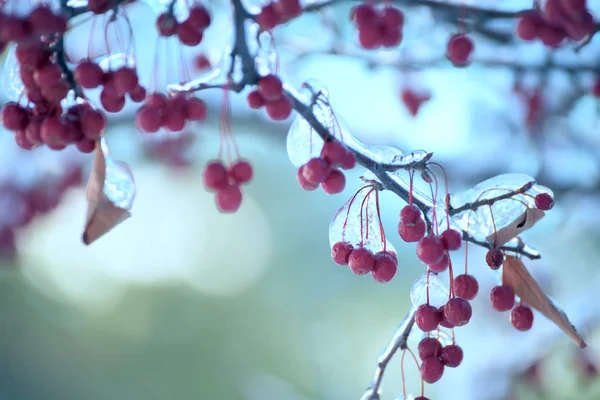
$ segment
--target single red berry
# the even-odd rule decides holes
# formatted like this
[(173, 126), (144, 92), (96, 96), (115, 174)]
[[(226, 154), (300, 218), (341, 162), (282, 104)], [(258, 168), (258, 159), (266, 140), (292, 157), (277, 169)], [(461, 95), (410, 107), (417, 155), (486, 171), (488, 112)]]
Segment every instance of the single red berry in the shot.
[(48, 61), (48, 55), (45, 50), (43, 44), (39, 42), (33, 42), (35, 43), (27, 44), (23, 43), (16, 46), (15, 52), (15, 56), (18, 62), (21, 66), (20, 70), (30, 71), (32, 76), (33, 74), (32, 68), (36, 68)]
[(366, 49), (376, 49), (382, 45), (382, 39), (384, 32), (382, 28), (377, 25), (367, 25), (359, 28), (359, 42), (362, 47)]
[(558, 47), (562, 44), (566, 37), (566, 32), (562, 28), (553, 26), (546, 25), (539, 28), (539, 37), (544, 45), (554, 48)]
[(443, 347), (441, 351), (441, 355), (440, 358), (442, 362), (445, 366), (454, 368), (459, 366), (462, 362), (463, 358), (463, 351), (461, 347), (455, 344), (451, 344)]
[(431, 99), (431, 94), (420, 94), (416, 92), (409, 88), (404, 88), (401, 92), (401, 96), (402, 100), (409, 112), (411, 116), (415, 117), (418, 113), (420, 109), (423, 104)]
[(426, 223), (422, 219), (413, 224), (405, 224), (401, 222), (398, 225), (398, 232), (400, 236), (404, 241), (408, 243), (417, 242), (421, 240), (424, 236), (426, 231)]
[(33, 144), (38, 145), (43, 143), (41, 136), (41, 130), (42, 120), (37, 118), (32, 118), (29, 122), (25, 130), (25, 135), (28, 141)]
[(65, 17), (61, 15), (55, 15), (50, 8), (44, 5), (39, 5), (31, 11), (28, 20), (30, 26), (33, 33), (40, 35), (47, 35), (55, 33), (60, 34), (65, 33), (67, 28), (67, 23)]
[(415, 204), (410, 204), (404, 207), (403, 207), (400, 213), (400, 221), (405, 224), (414, 224), (421, 220), (421, 211)]
[(386, 27), (392, 28), (399, 28), (403, 25), (404, 21), (404, 15), (401, 10), (394, 7), (387, 6), (382, 10), (381, 21)]
[(275, 8), (278, 13), (288, 19), (298, 17), (302, 12), (302, 7), (298, 0), (280, 0), (275, 3)]
[(271, 3), (262, 8), (261, 12), (257, 16), (257, 21), (261, 28), (261, 30), (270, 30), (282, 22), (282, 18), (276, 9), (273, 3)]
[(523, 14), (519, 20), (517, 27), (517, 33), (520, 38), (524, 40), (529, 41), (533, 40), (538, 37), (539, 28), (543, 23), (536, 10)]
[(35, 145), (29, 141), (24, 130), (14, 131), (14, 139), (16, 144), (21, 148), (27, 150), (31, 150)]
[(386, 283), (392, 280), (397, 270), (397, 262), (392, 255), (386, 252), (380, 251), (374, 255), (375, 263), (372, 271), (372, 275), (375, 280), (380, 283)]
[(185, 114), (183, 110), (176, 108), (172, 107), (168, 107), (168, 109), (164, 116), (163, 121), (163, 126), (168, 130), (172, 132), (179, 132), (183, 130), (185, 126), (186, 122)]
[(216, 204), (219, 210), (224, 213), (231, 213), (237, 211), (241, 205), (242, 199), (242, 193), (238, 185), (228, 185), (221, 187), (216, 190)]
[(415, 323), (421, 330), (425, 332), (429, 332), (435, 330), (438, 326), (441, 320), (442, 316), (437, 308), (431, 305), (427, 304), (423, 304), (418, 307), (416, 311), (415, 318)]
[(445, 305), (442, 305), (439, 309), (439, 311), (442, 317), (441, 318), (439, 325), (444, 327), (447, 328), (451, 329), (455, 327), (456, 326), (446, 319), (445, 314)]
[(104, 115), (100, 112), (92, 109), (86, 108), (81, 113), (80, 117), (81, 131), (87, 138), (92, 139), (98, 139), (102, 134), (106, 126), (106, 119)]
[(321, 151), (321, 157), (325, 159), (331, 166), (333, 168), (338, 168), (342, 166), (347, 155), (347, 150), (341, 142), (337, 141), (326, 142), (323, 147)]
[(247, 161), (243, 160), (239, 160), (233, 164), (230, 168), (229, 172), (229, 176), (236, 182), (240, 184), (248, 183), (252, 178), (253, 174), (253, 170), (251, 164)]
[(203, 172), (203, 182), (206, 189), (214, 191), (221, 189), (228, 185), (228, 178), (227, 169), (221, 161), (215, 160), (207, 163)]
[(329, 174), (325, 180), (321, 184), (324, 191), (329, 194), (337, 194), (342, 192), (345, 187), (346, 181), (345, 175), (339, 170), (333, 169)]
[(308, 161), (305, 165), (303, 169), (303, 174), (305, 179), (309, 182), (314, 184), (318, 184), (325, 181), (330, 174), (331, 173), (331, 169), (328, 163), (323, 159), (319, 157), (314, 157)]
[(96, 141), (89, 139), (84, 138), (76, 143), (76, 145), (77, 149), (83, 153), (90, 153), (94, 151), (96, 143)]
[(154, 133), (158, 131), (162, 125), (162, 118), (159, 112), (158, 108), (146, 105), (144, 105), (137, 110), (135, 118), (135, 122), (137, 127), (142, 131), (148, 133)]
[(535, 204), (538, 209), (545, 211), (552, 209), (554, 205), (554, 201), (552, 197), (547, 193), (541, 193), (535, 196)]
[(263, 99), (267, 102), (275, 101), (280, 98), (283, 94), (283, 85), (281, 80), (275, 75), (271, 74), (263, 77), (258, 81), (257, 89)]
[(527, 331), (531, 329), (533, 324), (534, 315), (530, 307), (525, 306), (521, 305), (514, 308), (511, 312), (511, 323), (517, 330), (522, 331)]
[(182, 23), (178, 25), (176, 29), (177, 35), (182, 44), (189, 46), (197, 46), (202, 41), (203, 37), (203, 32), (197, 29), (187, 20)]
[(16, 17), (15, 16), (5, 15), (0, 26), (0, 39), (5, 42), (16, 42), (18, 43), (27, 40), (31, 33), (31, 28), (27, 20)]
[(352, 244), (348, 242), (340, 242), (335, 243), (332, 248), (331, 253), (332, 258), (335, 263), (343, 266), (348, 265), (350, 255), (354, 248)]
[(176, 33), (178, 24), (175, 18), (167, 13), (163, 13), (157, 18), (156, 23), (156, 27), (160, 35), (166, 37), (170, 37)]
[(119, 94), (123, 95), (132, 92), (138, 85), (138, 76), (135, 69), (127, 67), (123, 67), (113, 72), (112, 78), (116, 89)]
[(304, 171), (305, 165), (302, 165), (297, 171), (297, 179), (303, 189), (309, 191), (315, 190), (319, 185), (318, 183), (312, 183), (306, 180), (304, 176)]
[(420, 374), (422, 379), (426, 382), (431, 384), (437, 382), (442, 377), (444, 370), (444, 364), (437, 358), (431, 357), (422, 361), (420, 368)]
[(490, 300), (493, 308), (500, 312), (507, 311), (513, 308), (515, 301), (515, 293), (513, 289), (509, 286), (504, 285), (500, 285), (493, 288), (490, 293)]
[(497, 248), (493, 248), (488, 251), (486, 255), (486, 262), (491, 269), (495, 270), (499, 269), (502, 265), (504, 260), (504, 256), (503, 252), (499, 249)]
[(423, 237), (419, 242), (417, 246), (417, 255), (420, 260), (427, 265), (431, 265), (439, 263), (442, 259), (446, 252), (443, 245), (441, 240), (438, 236), (431, 234), (430, 235)]
[(190, 24), (199, 30), (203, 30), (207, 28), (211, 23), (211, 17), (209, 12), (204, 6), (200, 5), (195, 5), (189, 9), (189, 14), (186, 22)]
[(467, 300), (458, 297), (454, 297), (447, 302), (444, 306), (444, 316), (447, 321), (451, 324), (455, 326), (461, 326), (466, 325), (469, 321), (472, 315), (472, 309), (470, 304)]
[(66, 145), (68, 134), (67, 128), (64, 123), (60, 118), (56, 117), (51, 117), (44, 120), (41, 126), (41, 137), (45, 144), (50, 148), (57, 149), (65, 145)]
[(399, 46), (403, 38), (401, 30), (399, 27), (395, 28), (388, 27), (384, 27), (380, 41), (382, 46), (389, 48)]
[(77, 66), (74, 73), (74, 77), (77, 83), (84, 88), (88, 89), (92, 89), (96, 88), (102, 84), (104, 79), (104, 72), (100, 66), (96, 64), (91, 61), (84, 61)]
[(372, 4), (361, 4), (361, 5), (354, 7), (351, 12), (351, 17), (356, 23), (359, 29), (361, 29), (366, 26), (370, 26), (376, 24), (379, 18)]
[(458, 297), (462, 298), (466, 300), (473, 300), (478, 293), (479, 287), (478, 283), (475, 277), (471, 275), (467, 274), (463, 274), (455, 277), (453, 283), (454, 294)]
[(267, 103), (265, 107), (268, 116), (275, 121), (279, 121), (284, 120), (289, 117), (292, 111), (292, 104), (290, 100), (285, 96), (281, 96), (280, 98), (274, 101)]
[(362, 247), (358, 247), (352, 251), (349, 257), (348, 264), (351, 270), (357, 275), (364, 275), (372, 271), (374, 267), (375, 263), (375, 259), (373, 253), (369, 249)]
[(62, 72), (60, 68), (55, 64), (48, 64), (39, 68), (34, 71), (34, 79), (37, 84), (40, 88), (49, 88), (56, 85), (61, 81), (62, 77)]
[(2, 109), (2, 123), (7, 130), (15, 131), (25, 129), (28, 123), (28, 114), (26, 110), (18, 104), (14, 102), (9, 102), (4, 105)]
[(418, 353), (421, 360), (433, 357), (437, 358), (441, 355), (442, 347), (441, 343), (437, 339), (430, 337), (426, 337), (419, 342), (418, 347)]
[(265, 100), (260, 93), (256, 90), (249, 92), (247, 99), (248, 106), (252, 109), (259, 109), (263, 107), (266, 103)]
[(440, 236), (444, 248), (449, 251), (454, 251), (460, 249), (462, 241), (462, 235), (458, 231), (451, 229), (446, 229)]
[(450, 259), (447, 253), (444, 253), (443, 257), (442, 258), (438, 263), (434, 264), (428, 266), (431, 271), (437, 273), (443, 272), (444, 271), (448, 268)]
[(454, 34), (450, 39), (448, 43), (447, 54), (448, 59), (456, 66), (464, 66), (468, 64), (470, 56), (473, 51), (474, 47), (473, 43), (470, 38), (463, 34)]
[(125, 96), (120, 96), (114, 97), (108, 94), (103, 90), (100, 96), (100, 100), (103, 107), (106, 111), (112, 113), (116, 113), (122, 110), (125, 104)]
[(145, 100), (146, 96), (146, 89), (142, 86), (138, 84), (130, 93), (129, 91), (129, 95), (132, 101), (139, 103)]
[(346, 155), (343, 162), (341, 166), (342, 169), (347, 170), (354, 168), (356, 164), (356, 158), (353, 152), (349, 150), (347, 150)]

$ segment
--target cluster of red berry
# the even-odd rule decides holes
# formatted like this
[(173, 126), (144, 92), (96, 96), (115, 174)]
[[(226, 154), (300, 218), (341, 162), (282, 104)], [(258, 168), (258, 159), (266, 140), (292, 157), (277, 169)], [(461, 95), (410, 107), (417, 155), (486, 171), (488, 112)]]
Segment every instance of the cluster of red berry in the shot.
[(447, 53), (446, 55), (448, 59), (454, 66), (458, 67), (462, 67), (467, 66), (470, 60), (470, 57), (474, 49), (474, 45), (471, 39), (464, 34), (460, 33), (451, 36), (448, 42), (447, 47)]
[(183, 130), (187, 121), (203, 121), (206, 117), (206, 105), (204, 101), (195, 97), (178, 94), (169, 98), (159, 93), (153, 93), (147, 97), (144, 104), (137, 110), (135, 118), (137, 127), (142, 131), (148, 133), (154, 133), (163, 127), (169, 131), (176, 132)]
[(347, 264), (355, 275), (364, 275), (370, 272), (375, 281), (382, 283), (389, 282), (395, 275), (397, 270), (398, 262), (396, 252), (383, 250), (374, 254), (369, 248), (359, 246), (355, 248), (351, 243), (339, 241), (333, 245), (331, 253), (332, 259), (339, 265), (346, 266)]
[(443, 346), (437, 338), (427, 337), (420, 341), (418, 348), (419, 357), (422, 361), (420, 368), (421, 377), (425, 382), (432, 383), (436, 382), (442, 377), (445, 367), (449, 367), (453, 368), (457, 367), (462, 363), (463, 357), (463, 351), (461, 347), (453, 343), (445, 346)]
[(403, 37), (402, 32), (404, 21), (404, 14), (399, 9), (390, 6), (386, 6), (380, 9), (375, 7), (373, 4), (367, 3), (354, 7), (351, 12), (351, 18), (356, 24), (359, 34), (359, 41), (362, 47), (366, 49), (376, 49), (381, 47), (385, 47), (389, 48), (398, 46), (402, 41)]
[(346, 170), (354, 168), (356, 161), (354, 154), (350, 151), (340, 142), (336, 140), (334, 141), (326, 142), (322, 148), (320, 157), (311, 158), (308, 162), (300, 167), (297, 172), (297, 178), (302, 188), (308, 191), (315, 190), (320, 184), (325, 192), (329, 194), (336, 194), (342, 192), (345, 187), (346, 180), (344, 175), (340, 168)]
[(289, 117), (292, 111), (292, 102), (284, 94), (282, 81), (276, 75), (270, 74), (258, 79), (257, 88), (249, 93), (247, 98), (247, 102), (250, 108), (255, 109), (260, 109), (264, 106), (268, 116), (272, 119), (276, 121), (284, 120)]
[(61, 34), (67, 31), (67, 20), (63, 15), (55, 13), (46, 6), (40, 5), (33, 9), (26, 18), (15, 15), (7, 14), (0, 12), (0, 53), (6, 45), (11, 42), (26, 44), (40, 42), (40, 36), (47, 36), (55, 33)]
[(269, 3), (262, 8), (256, 19), (262, 30), (270, 30), (279, 25), (288, 21), (293, 18), (300, 16), (302, 12), (302, 8), (298, 0), (277, 0), (279, 1)]
[(228, 167), (226, 167), (221, 160), (216, 160), (208, 163), (205, 168), (203, 174), (203, 180), (205, 188), (216, 193), (216, 204), (220, 211), (230, 213), (237, 211), (241, 205), (242, 199), (242, 193), (239, 185), (248, 183), (252, 179), (253, 173), (253, 169), (249, 162), (242, 160), (238, 160)]
[(209, 11), (202, 5), (198, 4), (191, 7), (187, 19), (180, 23), (176, 19), (174, 15), (170, 12), (163, 13), (156, 19), (156, 26), (160, 36), (169, 37), (176, 35), (181, 43), (188, 46), (196, 46), (202, 42), (205, 29), (209, 27), (211, 23), (211, 17)]
[(528, 12), (522, 15), (518, 23), (517, 29), (517, 33), (520, 38), (524, 40), (531, 41), (537, 39), (541, 40), (544, 45), (551, 47), (558, 47), (568, 39), (575, 41), (582, 40), (592, 34), (596, 31), (596, 25), (593, 17), (587, 8), (586, 0), (547, 0), (543, 8)]

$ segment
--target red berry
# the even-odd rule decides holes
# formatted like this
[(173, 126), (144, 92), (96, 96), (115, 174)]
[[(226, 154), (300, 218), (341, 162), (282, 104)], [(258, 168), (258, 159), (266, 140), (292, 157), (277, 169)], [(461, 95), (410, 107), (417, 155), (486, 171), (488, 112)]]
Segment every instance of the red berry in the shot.
[(157, 18), (156, 23), (156, 27), (160, 35), (166, 37), (170, 37), (176, 33), (178, 24), (175, 18), (167, 13), (163, 13)]
[(146, 105), (150, 106), (155, 107), (158, 109), (162, 109), (167, 107), (167, 100), (166, 96), (160, 93), (151, 93), (146, 100)]
[(198, 30), (204, 30), (210, 25), (211, 21), (211, 17), (208, 11), (203, 5), (197, 5), (192, 7), (189, 11), (189, 15), (186, 22), (190, 24)]
[(102, 84), (104, 79), (104, 73), (100, 66), (90, 61), (84, 61), (77, 66), (74, 73), (74, 77), (77, 83), (84, 88), (91, 89), (96, 88)]
[(57, 149), (66, 144), (68, 135), (68, 131), (65, 125), (62, 120), (57, 117), (51, 117), (44, 120), (41, 126), (40, 135), (45, 144), (49, 146), (50, 148)]
[(108, 94), (105, 89), (101, 92), (100, 99), (101, 103), (103, 107), (107, 112), (116, 113), (122, 110), (125, 104), (125, 100), (124, 96), (119, 96), (115, 97)]
[(39, 68), (34, 71), (34, 79), (37, 84), (40, 88), (48, 88), (52, 87), (56, 85), (61, 81), (62, 77), (62, 72), (60, 68), (55, 64), (48, 64), (44, 66)]
[(38, 145), (43, 143), (41, 136), (41, 130), (42, 120), (36, 118), (30, 120), (25, 130), (25, 135), (28, 141), (34, 145)]
[(229, 172), (229, 176), (236, 182), (240, 184), (248, 183), (252, 178), (253, 174), (253, 170), (251, 164), (247, 161), (243, 160), (239, 160), (233, 164), (230, 168)]
[(14, 139), (16, 144), (21, 148), (27, 150), (31, 150), (34, 146), (34, 144), (29, 141), (26, 135), (25, 131), (21, 130), (14, 132)]
[(212, 161), (207, 164), (203, 172), (203, 182), (206, 189), (215, 191), (223, 188), (228, 185), (228, 177), (227, 170), (221, 161), (215, 160), (217, 161)]
[(371, 4), (363, 4), (353, 8), (351, 12), (351, 19), (355, 20), (356, 23), (359, 29), (361, 29), (366, 26), (370, 26), (376, 24), (378, 21), (378, 16), (374, 8)]
[(429, 269), (433, 272), (438, 273), (445, 271), (448, 268), (450, 259), (447, 253), (445, 253), (442, 258), (439, 262), (435, 264), (429, 265)]
[(33, 72), (30, 68), (35, 68), (42, 65), (43, 63), (47, 61), (48, 56), (44, 49), (43, 45), (39, 42), (37, 42), (30, 44), (20, 44), (16, 46), (15, 55), (17, 60), (21, 66), (20, 70), (30, 71), (31, 76), (33, 77)]
[(451, 324), (455, 326), (461, 326), (466, 325), (469, 321), (472, 315), (472, 310), (471, 306), (467, 300), (458, 297), (454, 297), (447, 302), (444, 306), (444, 318)]
[(439, 311), (441, 315), (441, 319), (439, 325), (450, 329), (455, 327), (455, 325), (450, 322), (446, 319), (444, 311), (445, 309), (445, 305), (442, 305), (439, 309)]
[(93, 140), (84, 138), (80, 142), (79, 140), (76, 144), (77, 149), (83, 153), (90, 153), (95, 150), (96, 142)]
[(248, 106), (252, 109), (259, 109), (263, 107), (266, 103), (261, 94), (256, 90), (249, 92), (247, 99)]
[(299, 16), (302, 12), (302, 8), (298, 0), (280, 0), (275, 3), (275, 8), (278, 13), (283, 16), (288, 18), (294, 18)]
[(142, 131), (148, 133), (155, 133), (161, 128), (162, 124), (162, 119), (160, 114), (158, 108), (146, 105), (144, 105), (137, 110), (135, 118), (135, 122), (137, 127)]
[(15, 102), (9, 102), (4, 105), (2, 109), (2, 122), (5, 128), (9, 130), (14, 131), (25, 129), (28, 123), (28, 115), (27, 111)]
[(350, 255), (354, 248), (352, 244), (347, 242), (337, 242), (332, 246), (331, 254), (332, 258), (336, 264), (344, 266), (349, 264), (348, 263)]
[(342, 165), (341, 166), (342, 169), (347, 170), (354, 168), (356, 164), (356, 159), (354, 153), (348, 150), (345, 157)]
[(319, 157), (316, 157), (309, 160), (304, 166), (303, 171), (303, 175), (305, 179), (309, 182), (314, 184), (318, 184), (325, 181), (330, 174), (331, 173), (331, 169), (328, 163), (323, 159)]
[(404, 14), (398, 9), (394, 7), (388, 7), (383, 8), (382, 12), (381, 21), (386, 27), (391, 28), (399, 28), (403, 25), (404, 21)]
[(409, 112), (413, 117), (417, 115), (419, 110), (423, 103), (424, 103), (432, 98), (429, 94), (425, 95), (420, 94), (416, 93), (410, 88), (406, 88), (401, 91), (401, 96), (402, 100)]
[(463, 34), (454, 34), (450, 39), (448, 43), (447, 54), (448, 59), (456, 66), (463, 66), (467, 65), (471, 54), (474, 48), (473, 42), (468, 37)]
[(139, 103), (145, 100), (146, 96), (146, 89), (138, 84), (133, 90), (129, 92), (129, 95), (132, 101)]
[(315, 190), (319, 185), (318, 183), (312, 183), (306, 180), (304, 176), (304, 171), (305, 165), (302, 165), (297, 171), (297, 179), (303, 189), (309, 191)]
[(530, 330), (533, 324), (534, 316), (532, 310), (528, 307), (521, 305), (514, 308), (511, 312), (511, 323), (517, 330), (522, 331), (526, 331)]
[(290, 116), (292, 109), (292, 105), (289, 99), (282, 95), (279, 99), (272, 102), (267, 103), (265, 107), (268, 116), (272, 119), (278, 121), (284, 120)]
[(442, 377), (444, 370), (444, 366), (442, 362), (437, 358), (431, 357), (422, 361), (420, 368), (420, 374), (422, 379), (426, 382), (431, 384), (437, 382)]
[(439, 263), (442, 259), (446, 252), (443, 245), (441, 240), (438, 236), (431, 234), (430, 235), (423, 237), (419, 242), (417, 246), (417, 255), (420, 260), (427, 265), (431, 265)]
[(329, 194), (337, 194), (342, 192), (345, 187), (346, 181), (345, 175), (339, 170), (333, 169), (329, 174), (325, 180), (321, 184), (324, 191)]
[(261, 30), (270, 30), (282, 22), (282, 18), (275, 8), (274, 4), (271, 3), (262, 8), (261, 12), (257, 16), (257, 21), (261, 28)]
[(24, 41), (30, 36), (31, 30), (28, 21), (17, 17), (11, 16), (6, 15), (3, 19), (0, 25), (0, 39), (5, 42), (19, 42)]
[(338, 168), (342, 166), (346, 157), (348, 152), (344, 145), (340, 142), (336, 140), (337, 141), (326, 142), (323, 147), (321, 151), (321, 157), (325, 159), (331, 166), (333, 168)]
[(441, 355), (442, 347), (441, 343), (437, 339), (429, 337), (426, 337), (419, 342), (418, 347), (418, 353), (421, 360), (433, 357), (438, 357)]
[(444, 248), (449, 251), (454, 251), (460, 249), (462, 241), (462, 235), (458, 231), (451, 229), (446, 229), (440, 236)]
[(475, 277), (471, 275), (466, 274), (462, 274), (455, 277), (453, 283), (454, 294), (458, 297), (462, 298), (466, 300), (473, 300), (478, 293), (479, 288), (478, 283)]
[(440, 359), (445, 366), (454, 368), (459, 366), (462, 362), (463, 358), (463, 352), (460, 346), (453, 344), (442, 347)]
[(178, 38), (184, 45), (189, 46), (197, 46), (202, 41), (203, 37), (203, 33), (199, 30), (194, 27), (190, 22), (186, 20), (182, 23), (178, 25), (176, 29)]
[(424, 237), (426, 230), (426, 223), (422, 219), (413, 224), (405, 224), (401, 222), (398, 225), (398, 232), (403, 241), (410, 243), (419, 241)]
[(195, 97), (192, 97), (187, 100), (185, 107), (185, 114), (187, 118), (191, 121), (202, 121), (206, 119), (206, 115), (207, 111), (206, 107), (206, 103), (202, 100)]
[(382, 45), (388, 48), (398, 46), (402, 41), (403, 37), (400, 28), (395, 28), (385, 27), (382, 32), (382, 35), (380, 39)]
[(514, 291), (511, 287), (504, 285), (493, 287), (490, 293), (490, 300), (493, 307), (495, 309), (498, 311), (506, 311), (510, 310), (514, 306), (515, 300), (515, 295)]
[(415, 318), (415, 323), (421, 330), (425, 332), (429, 332), (435, 330), (438, 326), (441, 320), (442, 315), (437, 308), (431, 305), (427, 304), (423, 304), (418, 307), (416, 311)]
[(552, 209), (554, 205), (554, 201), (552, 197), (547, 193), (541, 193), (535, 196), (535, 204), (538, 209), (545, 211)]
[(33, 32), (39, 35), (46, 35), (54, 33), (58, 33), (60, 34), (66, 32), (67, 25), (64, 16), (55, 15), (49, 7), (42, 5), (40, 5), (32, 10), (28, 18), (29, 24)]
[(168, 109), (164, 116), (163, 121), (163, 126), (168, 130), (172, 132), (179, 132), (184, 129), (186, 122), (184, 111), (177, 108), (172, 107), (168, 107)]
[(231, 213), (237, 211), (241, 205), (242, 199), (242, 194), (239, 186), (235, 185), (227, 185), (216, 190), (216, 202), (218, 209), (222, 212), (227, 213)]
[(362, 47), (366, 49), (375, 49), (379, 47), (382, 43), (381, 42), (382, 37), (384, 34), (383, 30), (377, 25), (367, 25), (359, 28), (359, 42)]
[(86, 108), (81, 113), (80, 118), (81, 130), (86, 137), (90, 139), (96, 139), (100, 138), (106, 126), (106, 119), (104, 115), (100, 112), (95, 110)]
[(504, 256), (503, 252), (499, 249), (497, 248), (493, 248), (488, 251), (486, 255), (486, 262), (491, 269), (495, 270), (499, 269), (502, 265), (504, 260)]
[(267, 102), (275, 101), (280, 98), (283, 94), (283, 87), (282, 82), (276, 75), (271, 74), (263, 77), (258, 81), (257, 89), (263, 99)]
[(114, 83), (116, 89), (118, 93), (122, 95), (132, 92), (138, 85), (138, 77), (135, 69), (126, 67), (122, 67), (114, 72), (112, 75), (112, 79)]
[(419, 396), (415, 398), (413, 399), (415, 400), (431, 400), (427, 397), (423, 396)]
[(375, 263), (375, 259), (373, 253), (369, 249), (362, 247), (358, 247), (352, 251), (349, 257), (348, 264), (351, 270), (357, 275), (364, 275), (372, 271), (374, 267)]
[(377, 253), (374, 255), (375, 263), (372, 271), (372, 275), (375, 280), (380, 283), (386, 283), (392, 280), (397, 270), (397, 262), (391, 254), (382, 251)]
[(549, 47), (556, 48), (560, 46), (566, 37), (566, 32), (562, 28), (550, 26), (541, 26), (539, 32), (539, 37), (544, 44)]
[(405, 224), (414, 224), (421, 220), (421, 211), (415, 204), (410, 204), (404, 207), (403, 207), (400, 213), (400, 221)]
[(519, 20), (517, 27), (517, 33), (520, 38), (524, 40), (529, 41), (534, 40), (538, 35), (539, 28), (543, 23), (540, 18), (538, 13), (534, 11), (523, 14)]

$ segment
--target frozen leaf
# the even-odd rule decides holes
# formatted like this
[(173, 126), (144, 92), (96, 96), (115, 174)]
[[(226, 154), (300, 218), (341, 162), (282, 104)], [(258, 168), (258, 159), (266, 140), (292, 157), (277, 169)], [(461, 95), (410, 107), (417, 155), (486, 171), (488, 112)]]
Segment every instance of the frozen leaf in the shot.
[(438, 276), (432, 273), (425, 272), (413, 283), (410, 294), (412, 303), (415, 307), (427, 303), (427, 288), (429, 288), (429, 304), (439, 307), (445, 304), (449, 298), (449, 293), (448, 289)]
[(108, 149), (103, 139), (96, 143), (95, 156), (87, 188), (88, 212), (83, 237), (84, 244), (88, 245), (112, 229), (130, 216), (130, 211), (136, 192), (135, 183), (129, 167), (123, 162), (112, 160), (108, 153)]
[(581, 348), (585, 348), (587, 345), (582, 337), (571, 323), (564, 311), (547, 296), (535, 279), (531, 275), (524, 265), (521, 259), (510, 256), (506, 256), (503, 266), (503, 283), (513, 288), (515, 292), (522, 300), (522, 301), (536, 309), (553, 322)]

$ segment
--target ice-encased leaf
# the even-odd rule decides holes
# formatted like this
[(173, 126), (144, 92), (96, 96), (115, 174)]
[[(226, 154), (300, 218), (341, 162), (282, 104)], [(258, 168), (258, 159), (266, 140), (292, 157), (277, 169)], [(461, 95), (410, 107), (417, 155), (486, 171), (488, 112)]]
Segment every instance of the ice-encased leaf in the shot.
[(377, 215), (376, 200), (375, 192), (370, 193), (371, 188), (367, 187), (361, 190), (344, 204), (334, 215), (331, 221), (329, 229), (329, 239), (331, 248), (336, 243), (341, 241), (350, 242), (354, 247), (362, 246), (369, 249), (374, 253), (384, 250), (396, 252), (395, 248), (387, 239), (383, 240), (381, 233), (380, 221)]
[(4, 66), (2, 72), (2, 88), (8, 99), (12, 101), (18, 101), (24, 90), (24, 86), (20, 76), (20, 66), (16, 58), (16, 45), (13, 45), (8, 51), (4, 62)]
[(453, 222), (462, 229), (467, 231), (476, 238), (486, 240), (490, 242), (494, 242), (494, 232), (503, 232), (502, 238), (497, 238), (497, 245), (502, 245), (523, 231), (529, 228), (545, 215), (543, 211), (536, 209), (534, 197), (541, 193), (548, 193), (553, 197), (552, 191), (546, 187), (536, 184), (535, 179), (527, 175), (521, 174), (504, 174), (492, 178), (480, 183), (471, 189), (451, 196), (450, 201), (452, 208), (457, 209), (464, 205), (478, 201), (490, 199), (521, 189), (527, 185), (532, 186), (523, 193), (514, 195), (509, 198), (496, 201), (490, 206), (483, 206), (474, 211), (467, 210), (453, 217)]
[(116, 206), (127, 210), (131, 209), (136, 193), (135, 181), (130, 170), (126, 163), (112, 160), (109, 156), (106, 159), (106, 176), (103, 189), (104, 193), (109, 200)]
[(440, 280), (438, 276), (432, 273), (425, 272), (425, 273), (418, 277), (413, 284), (410, 293), (412, 303), (415, 307), (427, 303), (427, 288), (429, 288), (429, 304), (438, 307), (442, 306), (448, 301), (449, 295), (448, 287)]
[(288, 132), (286, 144), (288, 155), (292, 164), (293, 165), (298, 168), (305, 164), (309, 159), (319, 156), (324, 143), (323, 139), (318, 134), (312, 130), (310, 126), (302, 116), (297, 115)]

